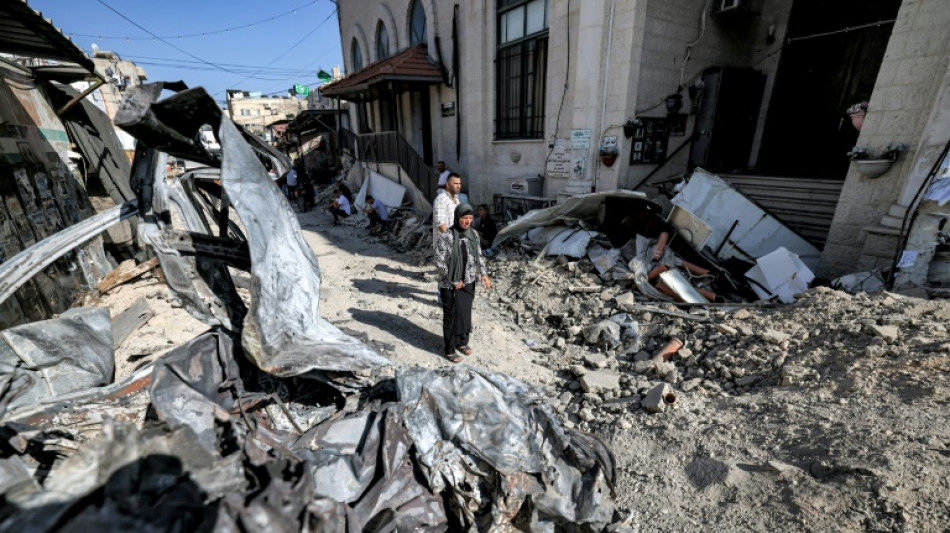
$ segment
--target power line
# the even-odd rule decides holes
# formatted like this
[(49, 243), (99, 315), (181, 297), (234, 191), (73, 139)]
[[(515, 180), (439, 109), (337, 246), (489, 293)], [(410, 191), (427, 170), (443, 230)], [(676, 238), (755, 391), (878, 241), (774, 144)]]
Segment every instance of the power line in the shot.
[[(241, 76), (242, 74), (208, 61), (189, 52), (175, 45), (160, 37), (109, 5), (103, 0), (96, 0), (102, 5), (122, 18), (161, 42), (182, 53), (197, 60), (218, 70)], [(244, 79), (249, 79), (253, 77), (252, 75)]]
[[(292, 51), (300, 44), (314, 33), (336, 13), (336, 7), (335, 9), (324, 19), (311, 30), (277, 57), (270, 62), (275, 63)], [(261, 71), (258, 70), (235, 83), (231, 84), (233, 86), (239, 85), (245, 81), (252, 78)], [(227, 90), (226, 89), (215, 94), (219, 95)], [(277, 80), (268, 80), (272, 82)]]
[[(123, 54), (122, 57), (134, 60), (138, 63), (145, 63), (139, 60), (153, 60), (185, 65), (192, 64), (201, 64), (201, 62), (191, 60), (174, 58)], [(260, 66), (230, 63), (218, 62), (220, 66), (251, 69), (277, 70), (292, 71), (308, 71), (311, 69), (304, 67), (299, 68)]]
[(177, 39), (203, 37), (240, 30), (249, 29), (256, 25), (275, 21), (280, 18), (296, 13), (299, 10), (317, 4), (318, 0), (312, 0), (312, 1), (280, 14), (264, 19), (248, 23), (233, 27), (196, 33), (165, 36), (160, 37), (148, 32), (152, 37), (130, 36), (113, 36), (97, 34), (67, 33), (68, 36), (74, 36), (95, 38), (104, 40), (111, 39), (130, 41), (134, 40)]

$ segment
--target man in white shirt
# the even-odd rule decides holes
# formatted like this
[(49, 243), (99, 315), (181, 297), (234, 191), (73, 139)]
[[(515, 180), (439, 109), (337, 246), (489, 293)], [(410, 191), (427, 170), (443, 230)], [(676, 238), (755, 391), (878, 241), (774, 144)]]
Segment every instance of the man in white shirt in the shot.
[(334, 225), (340, 225), (340, 218), (346, 218), (351, 214), (350, 209), (350, 204), (347, 198), (338, 191), (333, 192), (333, 201), (329, 209), (334, 218)]
[(448, 177), (451, 173), (446, 167), (444, 161), (441, 160), (436, 163), (438, 173), (439, 171), (438, 189), (444, 189)]
[(370, 195), (366, 195), (366, 207), (362, 209), (367, 215), (370, 221), (368, 229), (372, 230), (374, 226), (382, 227), (384, 222), (388, 220), (388, 209), (384, 203), (376, 199)]
[(445, 190), (438, 193), (433, 203), (433, 246), (434, 246), (439, 234), (445, 232), (453, 225), (455, 210), (459, 203), (458, 195), (461, 190), (461, 178), (457, 173), (451, 172), (447, 178), (445, 185)]

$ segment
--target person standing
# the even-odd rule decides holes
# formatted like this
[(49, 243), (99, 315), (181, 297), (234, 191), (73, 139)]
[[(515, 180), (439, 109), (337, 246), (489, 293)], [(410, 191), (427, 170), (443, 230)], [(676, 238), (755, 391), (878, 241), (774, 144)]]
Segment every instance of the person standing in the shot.
[(294, 200), (293, 195), (297, 185), (298, 177), (296, 167), (296, 163), (289, 171), (286, 177), (285, 190), (285, 194), (290, 202)]
[(439, 290), (441, 303), (443, 310), (443, 355), (452, 362), (460, 362), (461, 358), (455, 351), (467, 356), (472, 355), (472, 349), (468, 346), (472, 325), (472, 308), (475, 292), (475, 285), (480, 280), (486, 289), (490, 290), (492, 284), (480, 251), (478, 233), (471, 228), (474, 217), (474, 210), (470, 204), (465, 203), (457, 206), (453, 214), (453, 224), (447, 231), (440, 233), (436, 243), (435, 261), (440, 275)]
[(440, 189), (444, 189), (448, 177), (451, 173), (446, 167), (444, 161), (438, 160), (436, 166), (438, 173), (439, 171), (439, 176), (437, 188)]
[(459, 203), (458, 196), (461, 190), (461, 177), (456, 173), (450, 173), (446, 182), (445, 190), (438, 193), (433, 203), (433, 247), (438, 240), (439, 235), (449, 230), (453, 224), (454, 213)]

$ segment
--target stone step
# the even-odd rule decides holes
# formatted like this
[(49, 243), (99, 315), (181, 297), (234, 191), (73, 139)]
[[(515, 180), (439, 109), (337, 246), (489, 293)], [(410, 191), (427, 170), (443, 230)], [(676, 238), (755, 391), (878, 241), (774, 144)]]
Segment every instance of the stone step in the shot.
[(880, 224), (881, 226), (898, 230), (902, 227), (903, 221), (903, 217), (894, 216), (890, 214), (887, 214), (882, 217)]
[(892, 228), (889, 228), (878, 225), (864, 228), (867, 234), (861, 255), (881, 259), (893, 259), (898, 242), (899, 231)]
[(900, 219), (904, 219), (903, 218), (909, 206), (899, 204), (894, 202), (889, 208), (887, 215)]

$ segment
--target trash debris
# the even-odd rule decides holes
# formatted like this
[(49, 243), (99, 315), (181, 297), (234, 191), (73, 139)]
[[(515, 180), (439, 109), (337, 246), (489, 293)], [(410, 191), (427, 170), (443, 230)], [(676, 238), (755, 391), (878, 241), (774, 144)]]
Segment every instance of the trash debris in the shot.
[(43, 399), (111, 383), (114, 369), (112, 330), (108, 308), (75, 308), (66, 311), (58, 318), (26, 324), (0, 331), (0, 375), (6, 376), (6, 383), (1, 388), (0, 402), (8, 408), (31, 404)]
[(854, 293), (862, 291), (869, 293), (884, 289), (885, 282), (880, 272), (876, 271), (869, 272), (861, 272), (849, 274), (839, 277), (831, 281), (829, 285), (833, 288), (846, 291), (850, 293)]
[(153, 258), (135, 266), (135, 260), (130, 259), (123, 262), (114, 270), (107, 275), (97, 284), (96, 288), (100, 293), (104, 293), (137, 277), (142, 275), (158, 266), (158, 258)]
[(795, 301), (795, 295), (805, 290), (815, 277), (811, 270), (795, 255), (783, 247), (779, 247), (774, 251), (756, 260), (756, 265), (746, 273), (746, 277), (753, 281), (752, 288), (761, 299), (768, 299), (776, 297), (783, 303), (791, 303)]

